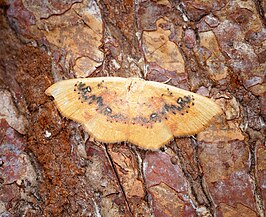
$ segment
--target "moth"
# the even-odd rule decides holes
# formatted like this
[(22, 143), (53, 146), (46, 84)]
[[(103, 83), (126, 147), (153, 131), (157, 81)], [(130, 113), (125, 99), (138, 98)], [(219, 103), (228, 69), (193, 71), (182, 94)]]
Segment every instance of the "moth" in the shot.
[(47, 89), (45, 93), (49, 96), (53, 96), (55, 104), (62, 115), (83, 125), (87, 132), (98, 141), (106, 143), (115, 143), (125, 141), (132, 143), (142, 148), (149, 149), (157, 149), (166, 144), (175, 137), (182, 137), (196, 134), (205, 129), (211, 122), (214, 117), (222, 113), (221, 109), (215, 102), (208, 98), (188, 91), (165, 84), (151, 81), (146, 81), (139, 78), (103, 77), (97, 77), (93, 78), (82, 78), (66, 80), (61, 81), (54, 84)]

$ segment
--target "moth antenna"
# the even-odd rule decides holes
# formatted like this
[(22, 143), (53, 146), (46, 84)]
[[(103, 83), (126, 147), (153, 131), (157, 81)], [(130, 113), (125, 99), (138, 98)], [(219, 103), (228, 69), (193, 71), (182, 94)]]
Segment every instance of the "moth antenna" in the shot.
[(165, 81), (160, 83), (166, 84), (172, 80), (172, 78), (169, 78)]

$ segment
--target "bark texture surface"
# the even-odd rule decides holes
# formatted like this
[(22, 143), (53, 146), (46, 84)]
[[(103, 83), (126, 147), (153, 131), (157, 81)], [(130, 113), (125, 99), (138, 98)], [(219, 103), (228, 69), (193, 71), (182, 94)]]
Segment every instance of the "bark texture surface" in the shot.
[[(264, 217), (266, 202), (266, 57), (266, 2), (257, 0), (235, 1), (172, 0), (144, 1), (76, 0), (62, 1), (1, 0), (0, 5), (0, 216), (164, 216), (228, 216)], [(44, 93), (49, 86), (59, 80), (80, 77), (96, 77), (98, 76), (142, 77), (147, 80), (162, 82), (213, 98), (222, 108), (224, 112), (208, 128), (192, 138), (177, 138), (158, 151), (142, 150), (130, 144), (101, 144), (89, 137), (81, 126), (63, 117), (58, 111), (52, 101)]]

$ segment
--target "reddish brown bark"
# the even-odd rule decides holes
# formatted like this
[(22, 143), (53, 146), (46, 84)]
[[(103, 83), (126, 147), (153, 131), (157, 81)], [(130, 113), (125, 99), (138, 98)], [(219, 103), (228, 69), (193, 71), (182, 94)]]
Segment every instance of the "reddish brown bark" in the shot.
[[(265, 49), (266, 32), (265, 27), (265, 4), (260, 1), (142, 1), (126, 1), (120, 2), (106, 1), (50, 1), (45, 5), (42, 1), (17, 0), (0, 2), (0, 163), (0, 214), (9, 216), (182, 216), (265, 216), (266, 191), (265, 185), (266, 175), (265, 118), (266, 120)], [(130, 144), (100, 144), (90, 138), (81, 126), (61, 116), (51, 100), (44, 93), (45, 89), (56, 81), (75, 77), (88, 77), (101, 76), (142, 77), (148, 80), (163, 82), (211, 97), (223, 108), (224, 114), (218, 117), (210, 127), (193, 138), (177, 138), (159, 151), (141, 150)]]

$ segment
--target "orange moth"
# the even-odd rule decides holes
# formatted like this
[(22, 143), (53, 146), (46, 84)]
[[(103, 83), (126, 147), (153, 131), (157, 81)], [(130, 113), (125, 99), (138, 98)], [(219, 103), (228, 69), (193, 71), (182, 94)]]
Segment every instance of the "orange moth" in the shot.
[(169, 85), (151, 81), (146, 81), (139, 78), (103, 77), (95, 78), (83, 78), (66, 80), (55, 83), (46, 90), (46, 94), (54, 97), (54, 101), (57, 107), (63, 116), (82, 124), (88, 133), (98, 141), (106, 143), (113, 143), (125, 141), (132, 143), (142, 148), (151, 149), (157, 149), (166, 144), (175, 137), (190, 136), (198, 133), (208, 126), (213, 118), (222, 112), (221, 108), (209, 98), (181, 89)]

